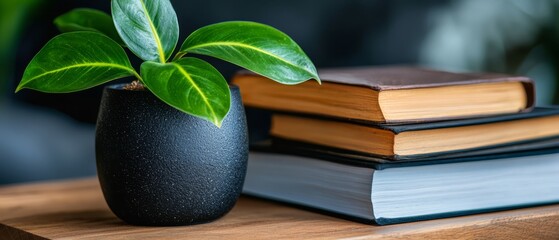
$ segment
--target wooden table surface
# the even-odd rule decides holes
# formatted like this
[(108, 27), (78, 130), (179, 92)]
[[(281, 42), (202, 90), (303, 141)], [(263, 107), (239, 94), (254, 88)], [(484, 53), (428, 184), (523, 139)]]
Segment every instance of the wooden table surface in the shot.
[(435, 239), (559, 239), (559, 205), (554, 205), (477, 215), (386, 226), (367, 225), (336, 218), (268, 201), (245, 197), (241, 198), (233, 210), (223, 218), (212, 223), (193, 226), (175, 227), (143, 227), (127, 225), (119, 220), (111, 213), (103, 199), (97, 179), (81, 179), (75, 180), (0, 187), (0, 240), (17, 239), (302, 239)]

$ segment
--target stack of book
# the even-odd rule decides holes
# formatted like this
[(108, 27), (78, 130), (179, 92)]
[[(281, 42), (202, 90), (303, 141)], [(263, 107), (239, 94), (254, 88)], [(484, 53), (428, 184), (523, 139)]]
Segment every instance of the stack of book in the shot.
[[(271, 135), (271, 143), (252, 145), (243, 193), (312, 208), (362, 221), (386, 224), (454, 216), (559, 202), (559, 108), (546, 108), (534, 107), (534, 86), (530, 78), (497, 74), (475, 74), (453, 73), (409, 67), (361, 67), (363, 68), (327, 69), (319, 71), (322, 85), (312, 81), (293, 86), (284, 86), (247, 71), (239, 72), (232, 81), (240, 87), (243, 100), (247, 107), (267, 110), (271, 115), (271, 127), (265, 130)], [(259, 122), (263, 119), (249, 119), (249, 125), (267, 126)]]

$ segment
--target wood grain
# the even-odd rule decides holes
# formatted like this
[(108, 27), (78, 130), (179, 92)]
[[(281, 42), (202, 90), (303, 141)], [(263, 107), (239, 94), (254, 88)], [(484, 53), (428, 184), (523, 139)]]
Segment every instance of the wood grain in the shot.
[(0, 239), (165, 239), (344, 239), (559, 239), (559, 205), (554, 205), (462, 217), (386, 226), (376, 226), (357, 223), (254, 198), (242, 197), (232, 211), (222, 219), (209, 224), (181, 227), (142, 227), (127, 225), (115, 217), (109, 210), (103, 199), (96, 178), (68, 181), (0, 187)]

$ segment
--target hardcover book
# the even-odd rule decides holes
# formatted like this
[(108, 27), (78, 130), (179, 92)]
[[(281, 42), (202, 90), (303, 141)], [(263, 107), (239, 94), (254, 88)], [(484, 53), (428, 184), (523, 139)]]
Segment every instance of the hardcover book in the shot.
[(246, 106), (275, 110), (374, 122), (393, 123), (405, 123), (478, 117), (498, 114), (515, 113), (529, 110), (534, 104), (534, 88), (531, 79), (525, 77), (486, 73), (482, 74), (454, 73), (409, 67), (363, 67), (353, 68), (321, 69), (319, 73), (322, 83), (321, 87), (315, 82), (307, 82), (292, 86), (285, 86), (248, 71), (241, 71), (233, 78), (232, 83), (240, 87), (243, 100)]
[(416, 158), (420, 156), (435, 156), (453, 152), (468, 151), (476, 149), (491, 148), (498, 146), (514, 144), (559, 136), (559, 108), (536, 108), (530, 112), (481, 118), (399, 125), (381, 124), (371, 124), (364, 122), (357, 122), (341, 121), (323, 118), (273, 113), (270, 132), (271, 136), (292, 141), (348, 150), (369, 154), (377, 155), (385, 158), (396, 159)]
[(436, 160), (406, 161), (397, 162), (371, 157), (354, 158), (349, 155), (321, 151), (294, 149), (252, 151), (249, 156), (248, 168), (243, 193), (297, 205), (368, 223), (389, 224), (456, 216), (554, 203), (559, 202), (559, 148), (555, 148), (456, 158), (440, 158)]

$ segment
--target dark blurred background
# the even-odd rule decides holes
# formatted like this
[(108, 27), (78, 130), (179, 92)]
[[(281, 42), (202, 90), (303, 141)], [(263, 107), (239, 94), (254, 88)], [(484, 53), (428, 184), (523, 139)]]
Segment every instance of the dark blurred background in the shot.
[[(551, 0), (528, 1), (524, 0), (426, 0), (422, 1), (400, 0), (324, 0), (320, 1), (300, 0), (237, 0), (174, 1), (173, 3), (178, 16), (181, 32), (179, 46), (189, 33), (202, 26), (226, 20), (251, 20), (271, 25), (287, 33), (300, 45), (319, 68), (349, 66), (401, 64), (422, 65), (444, 70), (461, 71), (488, 71), (527, 75), (536, 80), (539, 106), (559, 102), (557, 94), (559, 71), (559, 1)], [(27, 90), (13, 94), (27, 64), (46, 42), (58, 33), (52, 22), (55, 17), (77, 7), (91, 7), (109, 12), (111, 1), (73, 0), (0, 0), (0, 184), (95, 175), (94, 144), (94, 128), (102, 86), (78, 93), (64, 94), (46, 94)], [(220, 61), (210, 60), (229, 79), (238, 67)], [(136, 66), (140, 63), (135, 56), (129, 55)]]

